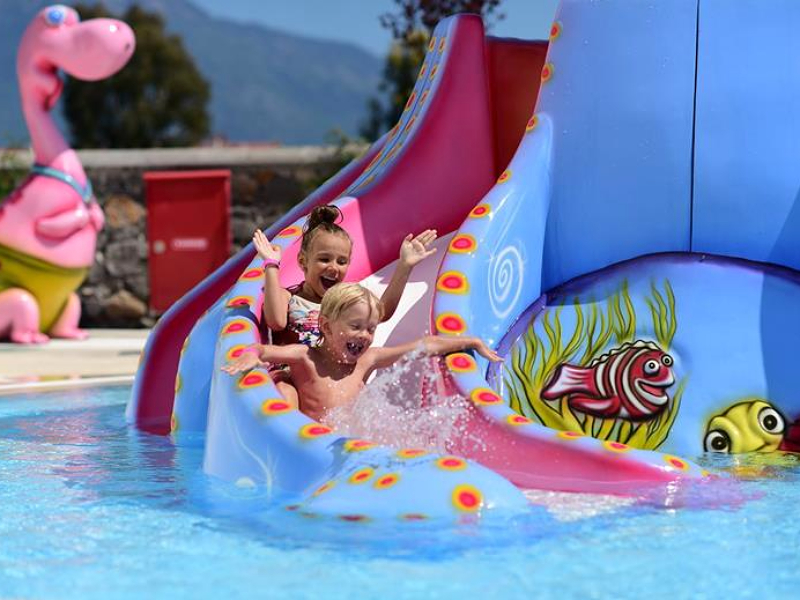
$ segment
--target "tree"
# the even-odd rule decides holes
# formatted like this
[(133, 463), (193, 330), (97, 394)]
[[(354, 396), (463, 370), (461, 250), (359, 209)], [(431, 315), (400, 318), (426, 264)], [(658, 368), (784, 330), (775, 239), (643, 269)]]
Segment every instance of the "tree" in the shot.
[[(120, 19), (132, 26), (136, 36), (136, 50), (128, 65), (112, 77), (101, 81), (85, 82), (70, 77), (65, 83), (63, 97), (64, 116), (68, 122), (73, 146), (84, 148), (108, 148), (113, 147), (136, 148), (188, 146), (195, 145), (208, 136), (210, 125), (207, 107), (210, 96), (210, 86), (197, 69), (192, 58), (185, 49), (179, 36), (166, 34), (164, 20), (159, 14), (146, 11), (133, 4)], [(95, 6), (75, 6), (83, 19), (111, 16), (101, 3)]]
[(440, 20), (451, 15), (465, 13), (480, 14), (491, 25), (491, 18), (502, 20), (503, 14), (496, 12), (502, 0), (393, 0), (398, 9), (380, 16), (381, 26), (391, 30), (394, 40), (386, 60), (378, 90), (385, 98), (372, 97), (368, 102), (368, 116), (361, 128), (361, 134), (369, 140), (374, 140), (396, 123), (402, 114), (405, 104), (413, 89), (418, 72), (424, 59), (431, 33)]

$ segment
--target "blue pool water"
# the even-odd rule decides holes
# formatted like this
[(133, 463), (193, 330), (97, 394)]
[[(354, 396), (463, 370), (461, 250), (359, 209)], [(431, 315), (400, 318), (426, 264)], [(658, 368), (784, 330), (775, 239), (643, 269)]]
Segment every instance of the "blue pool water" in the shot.
[[(110, 388), (0, 397), (0, 597), (28, 598), (257, 597), (310, 598), (536, 598), (557, 597), (596, 598), (646, 597), (651, 598), (794, 597), (800, 585), (800, 461), (790, 458), (777, 465), (751, 458), (735, 463), (697, 458), (710, 468), (733, 469), (745, 479), (696, 492), (703, 500), (625, 505), (608, 498), (536, 494), (529, 514), (478, 524), (358, 524), (310, 520), (282, 511), (272, 511), (263, 491), (238, 489), (206, 478), (201, 472), (202, 440), (190, 440), (177, 447), (168, 439), (132, 431), (123, 420), (129, 387)], [(717, 497), (724, 500), (724, 508), (707, 508)]]

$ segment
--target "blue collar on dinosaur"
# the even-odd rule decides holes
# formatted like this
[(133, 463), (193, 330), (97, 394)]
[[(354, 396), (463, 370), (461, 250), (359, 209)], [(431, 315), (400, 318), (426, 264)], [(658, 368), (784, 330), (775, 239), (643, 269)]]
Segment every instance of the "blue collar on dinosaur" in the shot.
[(87, 179), (85, 186), (83, 186), (71, 175), (55, 168), (39, 164), (34, 164), (31, 169), (32, 174), (53, 178), (60, 181), (70, 186), (81, 198), (86, 205), (90, 204), (93, 196), (93, 189), (90, 181)]

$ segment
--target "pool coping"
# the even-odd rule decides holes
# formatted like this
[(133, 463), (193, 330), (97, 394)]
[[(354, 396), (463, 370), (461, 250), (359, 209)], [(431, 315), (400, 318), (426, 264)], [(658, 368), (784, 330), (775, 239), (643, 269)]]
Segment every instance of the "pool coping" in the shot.
[(5, 395), (32, 392), (39, 392), (80, 387), (133, 384), (134, 375), (125, 375), (82, 376), (76, 377), (72, 376), (50, 377), (41, 380), (31, 381), (23, 381), (11, 379), (4, 381), (0, 379), (0, 398)]

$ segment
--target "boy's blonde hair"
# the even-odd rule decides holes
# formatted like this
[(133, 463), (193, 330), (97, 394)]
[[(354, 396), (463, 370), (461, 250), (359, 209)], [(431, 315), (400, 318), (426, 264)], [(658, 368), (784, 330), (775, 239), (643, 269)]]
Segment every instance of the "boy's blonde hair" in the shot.
[(369, 290), (363, 286), (357, 283), (338, 283), (326, 291), (322, 299), (320, 310), (320, 317), (324, 317), (327, 321), (334, 321), (338, 320), (342, 313), (351, 307), (361, 302), (367, 303), (370, 309), (371, 314), (373, 310), (377, 314), (379, 321), (382, 317), (382, 306), (378, 298)]

